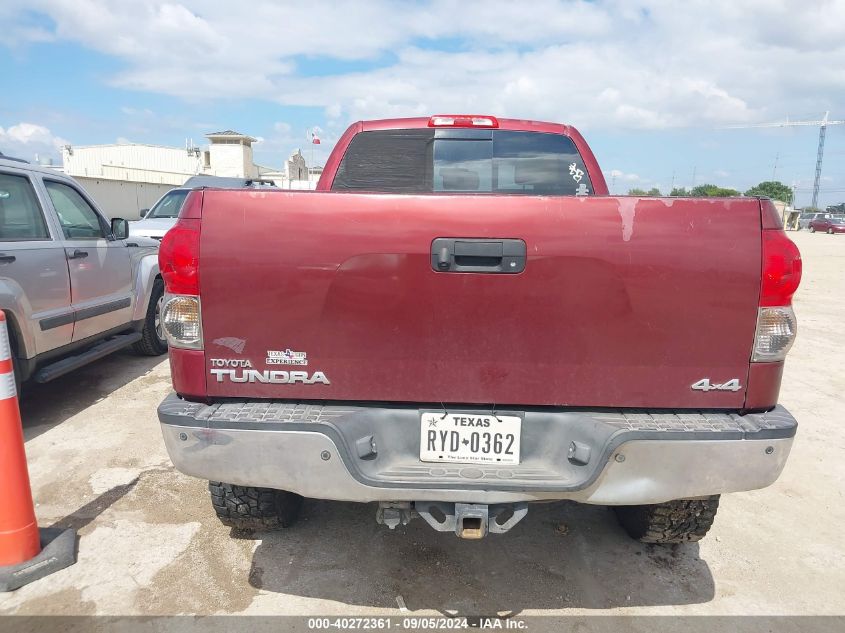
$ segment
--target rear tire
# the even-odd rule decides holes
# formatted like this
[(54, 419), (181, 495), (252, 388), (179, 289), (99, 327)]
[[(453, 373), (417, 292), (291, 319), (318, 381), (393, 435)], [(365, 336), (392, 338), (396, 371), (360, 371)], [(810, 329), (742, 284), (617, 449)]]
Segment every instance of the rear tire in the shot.
[(22, 383), (20, 370), (18, 361), (17, 361), (13, 344), (11, 359), (13, 368), (13, 372), (17, 397), (20, 398), (22, 391)]
[(719, 494), (703, 499), (677, 500), (653, 505), (617, 506), (613, 508), (618, 520), (629, 536), (644, 543), (659, 543), (663, 544), (693, 542), (698, 541), (704, 537), (713, 524), (719, 502)]
[(218, 518), (224, 525), (241, 530), (270, 531), (290, 527), (298, 518), (303, 499), (300, 495), (290, 492), (266, 488), (238, 486), (221, 482), (209, 481), (209, 488), (212, 504)]
[(811, 226), (809, 228), (809, 232), (811, 233), (815, 233), (815, 228)]
[(142, 332), (142, 339), (133, 345), (133, 350), (140, 355), (157, 356), (166, 353), (168, 348), (161, 322), (160, 313), (163, 302), (164, 286), (163, 280), (155, 279), (153, 286)]

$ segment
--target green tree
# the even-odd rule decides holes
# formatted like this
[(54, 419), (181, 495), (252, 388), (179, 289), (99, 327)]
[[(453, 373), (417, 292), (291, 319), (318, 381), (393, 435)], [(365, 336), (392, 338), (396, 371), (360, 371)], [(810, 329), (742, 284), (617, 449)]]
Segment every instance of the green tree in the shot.
[(703, 184), (695, 187), (691, 190), (690, 195), (693, 197), (725, 197), (738, 196), (740, 192), (736, 190), (728, 188), (724, 188), (711, 184)]
[(827, 212), (841, 214), (845, 214), (845, 202), (835, 205), (831, 205), (825, 208)]
[(766, 197), (783, 202), (791, 205), (793, 196), (792, 191), (788, 186), (778, 181), (764, 181), (751, 188), (745, 192), (745, 196), (761, 196)]
[(670, 197), (689, 197), (691, 194), (686, 188), (682, 187), (676, 187), (671, 190)]
[(639, 188), (633, 188), (628, 191), (628, 195), (632, 196), (649, 197), (658, 197), (662, 195), (660, 191), (657, 187), (653, 187), (647, 191), (643, 189)]

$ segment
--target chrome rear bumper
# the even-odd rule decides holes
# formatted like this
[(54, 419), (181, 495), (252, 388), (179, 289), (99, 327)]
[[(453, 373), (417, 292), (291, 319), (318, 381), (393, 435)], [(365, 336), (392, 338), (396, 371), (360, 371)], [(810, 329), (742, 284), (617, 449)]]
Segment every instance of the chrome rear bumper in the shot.
[(762, 488), (775, 481), (785, 465), (798, 424), (781, 406), (768, 413), (743, 415), (706, 412), (592, 412), (565, 410), (499, 411), (500, 415), (517, 414), (524, 417), (521, 462), (519, 466), (436, 464), (419, 462), (419, 408), (339, 406), (256, 401), (207, 405), (185, 402), (172, 393), (158, 408), (166, 447), (176, 468), (191, 476), (234, 484), (282, 489), (313, 498), (353, 501), (436, 501), (491, 504), (564, 499), (603, 505), (642, 504)]

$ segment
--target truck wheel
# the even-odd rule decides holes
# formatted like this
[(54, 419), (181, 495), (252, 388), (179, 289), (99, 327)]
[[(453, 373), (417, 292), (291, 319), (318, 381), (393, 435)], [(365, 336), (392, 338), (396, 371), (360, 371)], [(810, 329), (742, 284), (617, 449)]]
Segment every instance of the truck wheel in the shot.
[(218, 518), (224, 525), (238, 529), (262, 531), (277, 530), (291, 526), (298, 517), (303, 498), (295, 493), (267, 488), (237, 486), (221, 482), (209, 481), (209, 489), (213, 506)]
[(133, 350), (138, 354), (150, 356), (157, 356), (167, 352), (167, 343), (160, 314), (163, 302), (164, 287), (163, 280), (156, 279), (153, 286), (142, 332), (142, 339), (133, 345)]
[(698, 541), (705, 536), (713, 523), (719, 505), (719, 494), (703, 499), (678, 500), (652, 505), (620, 506), (612, 507), (620, 523), (630, 537), (645, 543), (681, 543)]

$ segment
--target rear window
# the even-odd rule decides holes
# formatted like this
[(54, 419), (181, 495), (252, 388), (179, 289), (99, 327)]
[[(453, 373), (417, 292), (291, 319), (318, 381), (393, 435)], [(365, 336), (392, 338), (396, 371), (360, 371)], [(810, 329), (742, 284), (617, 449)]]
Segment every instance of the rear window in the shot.
[(144, 218), (177, 218), (183, 203), (189, 191), (186, 189), (179, 189), (167, 193), (158, 202)]
[(354, 137), (342, 160), (332, 186), (334, 191), (359, 191), (409, 194), (439, 192), (482, 193), (536, 195), (588, 195), (594, 192), (582, 158), (571, 139), (561, 134), (496, 130), (460, 129), (415, 129), (363, 132)]
[(49, 239), (47, 227), (33, 187), (28, 178), (18, 175), (0, 174), (0, 241), (20, 241)]

